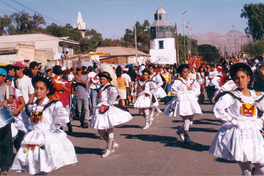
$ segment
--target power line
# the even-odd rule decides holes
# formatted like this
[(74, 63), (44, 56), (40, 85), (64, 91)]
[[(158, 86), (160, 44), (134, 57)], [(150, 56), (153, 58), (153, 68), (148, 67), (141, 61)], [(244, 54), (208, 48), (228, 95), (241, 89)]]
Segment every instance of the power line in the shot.
[(3, 9), (0, 9), (0, 11), (4, 11), (10, 13), (14, 13)]
[(66, 11), (62, 8), (60, 8), (60, 5), (54, 3), (54, 1), (40, 1), (43, 2), (44, 5), (47, 5), (52, 8), (56, 10), (57, 11), (61, 11), (59, 12), (67, 15), (64, 15), (64, 18), (68, 19), (73, 18), (73, 14), (72, 16), (69, 12), (70, 11)]
[(7, 3), (2, 0), (1, 2), (14, 9), (17, 11), (22, 12), (19, 10)]
[(61, 22), (49, 17), (38, 12), (20, 3), (14, 0), (11, 0), (14, 2), (24, 7), (25, 8), (26, 8), (36, 13), (38, 13), (47, 18), (63, 25), (65, 24)]

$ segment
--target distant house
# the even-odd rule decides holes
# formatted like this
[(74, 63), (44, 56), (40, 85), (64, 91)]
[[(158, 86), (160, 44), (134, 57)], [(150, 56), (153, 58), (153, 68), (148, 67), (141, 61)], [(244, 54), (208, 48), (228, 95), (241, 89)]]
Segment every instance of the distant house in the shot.
[(73, 46), (79, 44), (79, 42), (71, 40), (67, 37), (57, 37), (45, 34), (22, 34), (20, 35), (12, 35), (0, 36), (0, 62), (8, 64), (11, 64), (17, 61), (19, 61), (26, 64), (32, 61), (36, 61), (43, 64), (47, 63), (47, 61), (52, 61), (60, 59), (62, 51), (68, 51), (69, 55), (74, 55)]
[[(112, 47), (97, 47), (96, 52), (97, 53), (103, 53), (104, 55), (99, 57), (101, 63), (117, 64), (121, 63), (125, 64), (130, 63), (136, 63), (136, 50), (132, 48), (127, 48), (119, 46), (114, 46)], [(149, 56), (150, 55), (140, 51), (137, 51), (137, 60), (141, 65), (141, 63), (146, 61), (149, 57)]]

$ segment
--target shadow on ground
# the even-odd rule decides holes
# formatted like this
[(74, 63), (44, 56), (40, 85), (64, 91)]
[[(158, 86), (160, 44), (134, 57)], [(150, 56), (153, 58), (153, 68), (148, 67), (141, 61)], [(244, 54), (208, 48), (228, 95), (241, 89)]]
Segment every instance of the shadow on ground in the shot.
[(104, 149), (92, 148), (86, 148), (78, 147), (76, 146), (75, 148), (76, 154), (91, 154), (102, 155)]
[(213, 114), (213, 112), (211, 111), (206, 111), (202, 110), (203, 115), (204, 114), (209, 113), (209, 114)]
[(238, 163), (235, 161), (231, 161), (224, 159), (220, 158), (216, 158), (215, 161), (223, 163)]
[(137, 125), (124, 125), (120, 127), (116, 127), (119, 128), (143, 128), (141, 126)]
[[(196, 131), (201, 132), (201, 131), (204, 132), (211, 132), (209, 133), (213, 132), (217, 132), (219, 131), (213, 128), (204, 128), (190, 127), (189, 131), (192, 132)], [(171, 129), (178, 129), (181, 127), (179, 126), (175, 127), (171, 127)]]
[(221, 121), (217, 120), (209, 119), (200, 119), (198, 120), (194, 120), (194, 124), (198, 124), (213, 125), (222, 125)]
[[(195, 120), (194, 118), (194, 124), (200, 124), (211, 125), (215, 125), (219, 126), (220, 125), (221, 127), (222, 123), (222, 122), (218, 120), (206, 119), (201, 119)], [(183, 120), (172, 120), (173, 123), (183, 123)]]
[(120, 134), (123, 136), (128, 139), (138, 139), (143, 141), (152, 142), (158, 142), (162, 144), (164, 144), (164, 146), (171, 147), (177, 147), (190, 150), (201, 152), (204, 151), (208, 151), (210, 147), (210, 146), (203, 145), (198, 143), (191, 144), (187, 144), (182, 141), (178, 141), (177, 138), (169, 136), (163, 136), (147, 134), (140, 134), (136, 135), (126, 134)]
[(95, 139), (100, 137), (98, 136), (97, 135), (93, 133), (79, 132), (70, 132), (72, 133), (67, 133), (69, 136), (81, 138), (92, 138)]

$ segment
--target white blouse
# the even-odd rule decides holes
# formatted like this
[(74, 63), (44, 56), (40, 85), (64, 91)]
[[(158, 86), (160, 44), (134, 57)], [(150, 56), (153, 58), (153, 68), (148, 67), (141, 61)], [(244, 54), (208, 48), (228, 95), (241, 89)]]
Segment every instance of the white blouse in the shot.
[(251, 128), (253, 123), (257, 123), (261, 129), (262, 125), (262, 121), (261, 119), (257, 117), (257, 108), (259, 108), (262, 112), (264, 109), (264, 100), (259, 101), (261, 102), (255, 103), (255, 101), (262, 96), (257, 95), (255, 91), (253, 90), (249, 90), (251, 95), (250, 97), (245, 96), (237, 89), (233, 91), (232, 91), (234, 95), (238, 97), (239, 98), (241, 98), (242, 102), (236, 98), (228, 94), (223, 95), (225, 96), (220, 97), (218, 101), (216, 103), (213, 108), (213, 112), (214, 112), (216, 118), (221, 120), (224, 121), (229, 121), (234, 125), (241, 129), (247, 129)]
[(171, 93), (177, 97), (179, 98), (181, 94), (192, 94), (196, 96), (194, 97), (198, 97), (200, 94), (200, 87), (199, 83), (195, 80), (191, 80), (190, 78), (187, 78), (187, 81), (182, 78), (179, 79), (174, 81), (174, 82), (171, 88)]

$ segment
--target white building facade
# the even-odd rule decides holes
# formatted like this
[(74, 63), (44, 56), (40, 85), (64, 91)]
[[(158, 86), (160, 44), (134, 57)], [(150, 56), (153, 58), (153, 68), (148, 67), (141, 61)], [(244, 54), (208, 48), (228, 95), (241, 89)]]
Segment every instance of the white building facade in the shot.
[[(72, 48), (76, 45), (79, 45), (79, 42), (71, 40), (67, 37), (57, 37), (45, 34), (38, 33), (40, 34), (30, 34), (12, 35), (0, 36), (0, 62), (8, 64), (12, 64), (17, 61), (19, 61), (23, 63), (27, 62), (36, 61), (40, 63), (44, 63), (48, 61), (60, 60), (60, 58), (62, 51), (68, 51), (69, 56), (74, 54), (74, 49)], [(40, 56), (44, 55), (45, 57)]]
[(173, 36), (173, 29), (174, 29), (172, 25), (167, 19), (167, 14), (163, 8), (160, 5), (159, 8), (154, 15), (154, 17), (155, 21), (152, 23), (151, 28), (150, 52), (151, 57), (150, 58), (152, 63), (167, 64), (172, 64), (177, 63), (176, 53), (175, 44), (175, 40)]

